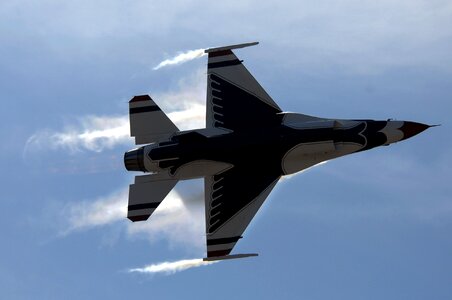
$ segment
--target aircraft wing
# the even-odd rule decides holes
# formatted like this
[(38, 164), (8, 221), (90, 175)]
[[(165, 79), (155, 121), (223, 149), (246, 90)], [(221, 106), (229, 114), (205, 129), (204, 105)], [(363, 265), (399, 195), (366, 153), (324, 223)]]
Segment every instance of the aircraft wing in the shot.
[(207, 92), (206, 128), (215, 127), (231, 130), (236, 130), (276, 125), (275, 122), (280, 122), (276, 114), (282, 111), (279, 107), (250, 73), (232, 51), (232, 49), (241, 48), (258, 44), (255, 43), (242, 44), (204, 50), (208, 53)]
[(240, 168), (234, 167), (226, 171), (212, 176), (205, 177), (205, 201), (206, 223), (207, 257), (203, 260), (213, 260), (252, 256), (257, 254), (249, 254), (229, 255), (229, 254), (267, 197), (280, 178), (280, 175), (262, 174), (251, 174)]

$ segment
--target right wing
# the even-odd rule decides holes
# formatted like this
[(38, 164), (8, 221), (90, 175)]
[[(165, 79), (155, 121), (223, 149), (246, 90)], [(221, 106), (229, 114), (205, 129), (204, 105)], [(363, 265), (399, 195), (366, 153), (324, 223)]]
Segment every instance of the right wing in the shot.
[(205, 177), (205, 199), (206, 221), (207, 256), (205, 260), (232, 258), (229, 254), (249, 224), (256, 213), (280, 178), (280, 175), (264, 174), (248, 174), (245, 170), (234, 167), (233, 168), (213, 176)]
[(207, 98), (206, 127), (216, 127), (231, 130), (236, 130), (276, 125), (280, 120), (276, 114), (282, 112), (279, 107), (250, 73), (232, 51), (232, 49), (245, 47), (254, 45), (258, 43), (250, 43), (248, 44), (235, 45), (204, 50), (208, 55), (208, 73)]

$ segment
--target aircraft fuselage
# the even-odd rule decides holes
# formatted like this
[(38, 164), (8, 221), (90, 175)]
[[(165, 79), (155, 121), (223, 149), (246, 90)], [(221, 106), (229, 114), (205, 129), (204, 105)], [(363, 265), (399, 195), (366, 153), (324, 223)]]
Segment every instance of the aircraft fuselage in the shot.
[(418, 130), (425, 130), (428, 126), (420, 123), (397, 121), (351, 120), (339, 120), (314, 118), (306, 120), (306, 116), (299, 114), (291, 114), (289, 119), (285, 113), (280, 115), (280, 124), (272, 126), (266, 126), (230, 132), (221, 130), (202, 129), (178, 132), (166, 141), (158, 143), (153, 143), (130, 151), (125, 154), (125, 163), (128, 170), (157, 173), (180, 180), (203, 177), (211, 173), (216, 173), (232, 166), (243, 165), (254, 172), (259, 172), (284, 175), (295, 173), (321, 162), (352, 153), (365, 150), (399, 141), (407, 137), (408, 128), (415, 126)]

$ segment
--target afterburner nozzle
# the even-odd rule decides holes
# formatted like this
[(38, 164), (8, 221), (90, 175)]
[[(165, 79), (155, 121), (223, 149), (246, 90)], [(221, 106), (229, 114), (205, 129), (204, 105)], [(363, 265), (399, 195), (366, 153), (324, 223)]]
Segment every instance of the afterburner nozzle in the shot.
[(128, 171), (139, 171), (146, 172), (146, 170), (144, 166), (144, 147), (140, 147), (140, 148), (135, 149), (125, 152), (124, 157), (124, 162), (125, 166)]

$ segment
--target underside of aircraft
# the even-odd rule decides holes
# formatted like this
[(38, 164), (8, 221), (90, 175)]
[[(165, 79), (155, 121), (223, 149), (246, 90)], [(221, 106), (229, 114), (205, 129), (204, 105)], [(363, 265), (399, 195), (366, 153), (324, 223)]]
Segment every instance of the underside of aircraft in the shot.
[(281, 177), (298, 172), (327, 160), (404, 140), (417, 134), (432, 126), (408, 121), (392, 121), (328, 119), (299, 114), (283, 112), (231, 50), (255, 45), (258, 43), (248, 43), (204, 50), (208, 55), (207, 78), (206, 128), (180, 132), (176, 126), (148, 95), (134, 96), (129, 103), (131, 135), (139, 147), (125, 153), (124, 159), (126, 170), (144, 172), (149, 174), (135, 176), (135, 181), (129, 188), (128, 218), (134, 222), (147, 220), (179, 180), (204, 178), (207, 257), (203, 260), (215, 260), (253, 256), (258, 254), (230, 254), (232, 250), (261, 206)]

